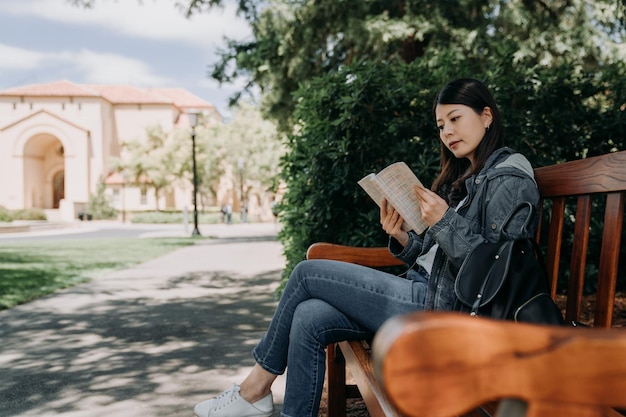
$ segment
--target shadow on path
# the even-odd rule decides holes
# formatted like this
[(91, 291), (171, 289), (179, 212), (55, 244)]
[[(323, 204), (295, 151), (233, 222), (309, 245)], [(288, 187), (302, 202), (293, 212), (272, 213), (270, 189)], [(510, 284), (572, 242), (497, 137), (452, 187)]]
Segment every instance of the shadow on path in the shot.
[[(4, 417), (21, 416), (125, 416), (193, 416), (192, 405), (240, 381), (252, 364), (251, 350), (263, 334), (277, 303), (275, 292), (282, 269), (263, 270), (253, 273), (244, 273), (234, 270), (208, 270), (186, 272), (163, 278), (124, 278), (124, 274), (117, 274), (115, 279), (84, 284), (41, 300), (0, 313), (0, 415)], [(255, 249), (249, 245), (278, 245), (278, 243), (241, 243), (240, 253)], [(278, 410), (283, 399), (278, 395), (276, 399)]]

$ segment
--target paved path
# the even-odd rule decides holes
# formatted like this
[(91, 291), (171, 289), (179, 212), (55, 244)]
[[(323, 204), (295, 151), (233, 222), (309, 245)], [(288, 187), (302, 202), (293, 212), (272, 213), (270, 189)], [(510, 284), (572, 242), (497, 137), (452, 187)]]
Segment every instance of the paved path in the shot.
[[(280, 243), (275, 238), (277, 230), (274, 224), (235, 224), (203, 227), (203, 236), (216, 236), (127, 270), (121, 270), (90, 282), (0, 313), (0, 416), (46, 417), (51, 416), (82, 417), (128, 417), (193, 416), (192, 405), (240, 381), (253, 364), (250, 352), (265, 330), (276, 305), (275, 289), (285, 264)], [(280, 377), (274, 387), (278, 417), (284, 394), (284, 377)]]

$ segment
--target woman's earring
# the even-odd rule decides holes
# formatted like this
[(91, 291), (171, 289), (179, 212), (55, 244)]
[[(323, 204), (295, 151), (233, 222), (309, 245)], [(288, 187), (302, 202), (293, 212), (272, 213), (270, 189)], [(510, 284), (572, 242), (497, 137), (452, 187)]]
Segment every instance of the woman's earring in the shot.
[(490, 125), (487, 125), (486, 128), (487, 133), (488, 132), (490, 128)]

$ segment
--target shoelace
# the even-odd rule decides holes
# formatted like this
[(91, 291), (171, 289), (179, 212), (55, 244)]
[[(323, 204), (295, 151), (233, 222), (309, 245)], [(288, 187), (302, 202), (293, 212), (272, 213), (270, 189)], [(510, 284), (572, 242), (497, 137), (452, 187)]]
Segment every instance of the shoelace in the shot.
[(224, 392), (217, 397), (213, 409), (215, 411), (219, 410), (224, 407), (236, 400), (240, 396), (238, 395), (240, 388), (237, 384), (233, 384), (233, 386), (229, 389)]

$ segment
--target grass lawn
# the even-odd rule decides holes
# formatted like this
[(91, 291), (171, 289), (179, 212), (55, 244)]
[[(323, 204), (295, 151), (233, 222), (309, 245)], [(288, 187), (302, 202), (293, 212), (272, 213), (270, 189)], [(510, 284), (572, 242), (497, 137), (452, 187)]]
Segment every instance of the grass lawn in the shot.
[(88, 280), (111, 271), (132, 266), (157, 257), (180, 247), (194, 244), (194, 240), (187, 238), (159, 238), (149, 239), (127, 238), (115, 239), (88, 239), (15, 242), (0, 243), (0, 311)]

